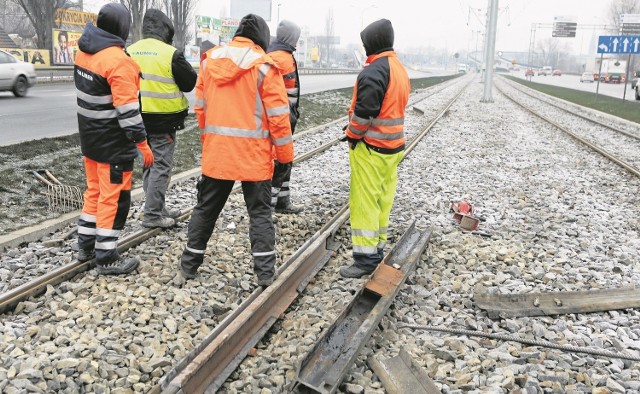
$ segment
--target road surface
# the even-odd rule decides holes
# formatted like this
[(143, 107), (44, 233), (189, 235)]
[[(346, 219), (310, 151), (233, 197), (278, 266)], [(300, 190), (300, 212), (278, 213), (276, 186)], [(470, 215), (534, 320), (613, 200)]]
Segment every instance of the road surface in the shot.
[[(57, 84), (42, 84), (30, 89), (27, 96), (23, 98), (15, 98), (11, 92), (0, 92), (0, 147), (26, 141), (73, 134), (77, 133), (76, 96), (75, 86), (71, 83), (59, 83)], [(303, 94), (307, 94), (353, 86), (357, 75), (358, 74), (300, 75)], [(436, 74), (410, 71), (410, 77), (415, 78), (428, 77)], [(190, 103), (194, 103), (194, 93), (190, 91), (187, 95)]]

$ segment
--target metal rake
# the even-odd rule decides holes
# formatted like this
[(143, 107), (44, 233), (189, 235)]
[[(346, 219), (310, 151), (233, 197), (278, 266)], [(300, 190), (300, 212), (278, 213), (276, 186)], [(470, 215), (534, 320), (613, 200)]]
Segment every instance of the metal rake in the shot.
[(75, 186), (64, 185), (48, 170), (44, 169), (44, 170), (31, 171), (33, 175), (47, 186), (47, 192), (42, 192), (47, 198), (49, 211), (65, 213), (75, 210), (81, 209), (83, 204), (83, 194), (79, 187)]

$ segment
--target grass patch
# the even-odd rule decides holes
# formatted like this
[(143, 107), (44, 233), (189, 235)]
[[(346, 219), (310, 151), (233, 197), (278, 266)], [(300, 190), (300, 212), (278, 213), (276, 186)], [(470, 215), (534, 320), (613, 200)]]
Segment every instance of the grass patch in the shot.
[[(510, 76), (504, 76), (513, 81), (546, 94), (586, 107), (628, 120), (633, 122), (640, 123), (640, 112), (637, 104), (629, 100), (624, 101), (621, 99), (604, 95), (598, 95), (597, 100), (594, 93), (532, 82)], [(630, 96), (633, 100), (633, 91)]]

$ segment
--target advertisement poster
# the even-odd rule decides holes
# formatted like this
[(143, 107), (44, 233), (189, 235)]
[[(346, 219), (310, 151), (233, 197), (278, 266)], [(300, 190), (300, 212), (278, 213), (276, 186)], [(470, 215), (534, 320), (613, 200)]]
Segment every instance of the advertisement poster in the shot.
[(89, 21), (95, 25), (97, 24), (97, 14), (61, 8), (57, 8), (55, 11), (55, 17), (54, 22), (57, 26), (64, 25), (70, 25), (85, 26)]
[(211, 22), (212, 18), (208, 16), (198, 15), (196, 15), (196, 20), (197, 32), (205, 34), (207, 34), (211, 32)]
[(186, 46), (185, 47), (185, 57), (188, 62), (193, 63), (199, 64), (200, 60), (200, 46), (188, 45)]
[(54, 65), (73, 65), (74, 60), (78, 49), (78, 42), (83, 32), (53, 29), (53, 61)]
[(11, 54), (19, 60), (30, 63), (34, 64), (35, 68), (42, 67), (50, 67), (50, 50), (34, 49), (30, 49), (0, 48), (7, 52)]
[(223, 45), (231, 41), (238, 27), (240, 20), (233, 18), (222, 18), (221, 21), (220, 44)]

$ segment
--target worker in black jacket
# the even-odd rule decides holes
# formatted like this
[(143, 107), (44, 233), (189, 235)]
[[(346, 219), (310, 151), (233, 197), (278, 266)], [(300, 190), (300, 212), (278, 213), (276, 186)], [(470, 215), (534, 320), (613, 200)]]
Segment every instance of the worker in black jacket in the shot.
[(184, 57), (184, 53), (172, 46), (174, 31), (173, 23), (162, 11), (155, 9), (148, 9), (143, 20), (143, 39), (136, 42), (128, 48), (130, 55), (140, 66), (142, 73), (140, 96), (142, 115), (148, 135), (149, 144), (154, 154), (155, 161), (153, 166), (143, 171), (143, 188), (145, 192), (145, 204), (142, 225), (149, 228), (165, 228), (173, 226), (180, 213), (179, 209), (168, 209), (165, 205), (165, 197), (171, 174), (176, 137), (176, 131), (184, 128), (184, 121), (188, 113), (189, 104), (183, 93), (193, 90), (198, 75)]

